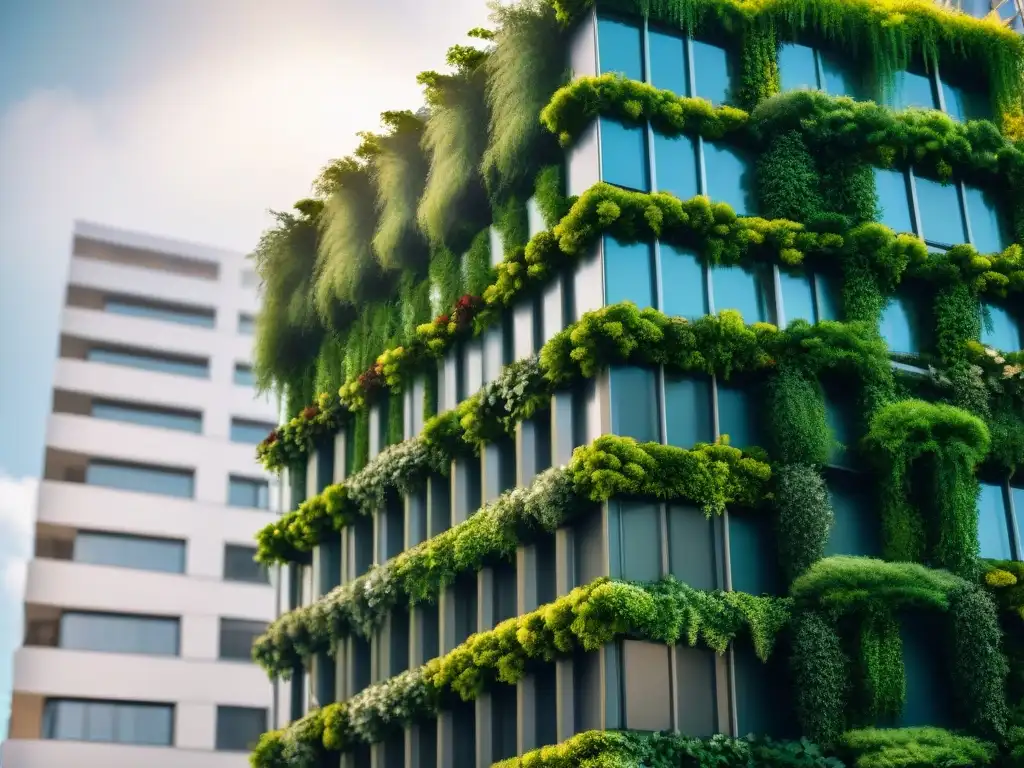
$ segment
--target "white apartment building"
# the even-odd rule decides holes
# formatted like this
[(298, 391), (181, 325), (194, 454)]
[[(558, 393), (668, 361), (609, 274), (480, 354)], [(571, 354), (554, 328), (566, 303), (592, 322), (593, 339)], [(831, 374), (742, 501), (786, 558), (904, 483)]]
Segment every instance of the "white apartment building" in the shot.
[(242, 255), (78, 222), (75, 229), (46, 440), (45, 468), (39, 495), (34, 556), (27, 569), (23, 646), (16, 651), (9, 737), (2, 747), (3, 768), (244, 768), (250, 746), (269, 723), (272, 689), (265, 674), (249, 658), (251, 642), (275, 615), (275, 594), (266, 571), (253, 561), (255, 532), (272, 520), (270, 479), (255, 461), (255, 445), (278, 420), (273, 400), (255, 395), (251, 369), (253, 319), (257, 311), (257, 277)]

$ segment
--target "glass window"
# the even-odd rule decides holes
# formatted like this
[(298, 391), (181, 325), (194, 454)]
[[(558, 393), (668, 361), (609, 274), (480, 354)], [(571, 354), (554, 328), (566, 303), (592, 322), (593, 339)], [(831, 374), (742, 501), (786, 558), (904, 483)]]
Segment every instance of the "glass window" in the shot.
[(722, 202), (730, 205), (738, 216), (755, 215), (757, 211), (753, 166), (746, 154), (736, 149), (711, 142), (703, 142), (707, 185), (707, 194), (713, 202)]
[(911, 216), (910, 202), (906, 174), (902, 171), (890, 169), (874, 168), (875, 185), (879, 209), (879, 221), (899, 233), (912, 233), (914, 229)]
[(131, 367), (154, 372), (186, 376), (196, 378), (209, 378), (209, 363), (205, 360), (159, 355), (152, 353), (121, 349), (114, 349), (99, 347), (91, 347), (86, 354), (86, 361)]
[(483, 374), (484, 383), (490, 383), (497, 379), (505, 363), (505, 342), (502, 324), (498, 323), (486, 330), (484, 335)]
[(623, 244), (612, 237), (604, 237), (605, 290), (605, 299), (607, 306), (624, 301), (632, 301), (641, 309), (655, 305), (653, 258), (652, 245), (648, 243)]
[[(1014, 517), (1016, 521), (1018, 531), (1024, 530), (1024, 485), (1011, 485), (1009, 490), (1012, 504)], [(1024, 477), (1015, 482), (1024, 483)]]
[(714, 520), (709, 520), (700, 509), (690, 506), (670, 504), (667, 511), (667, 525), (669, 564), (669, 572), (682, 582), (696, 589), (714, 590), (717, 585), (717, 570)]
[(864, 98), (863, 90), (857, 82), (854, 69), (844, 57), (836, 53), (818, 50), (818, 55), (821, 66), (823, 90), (832, 95), (845, 96), (856, 99)]
[(816, 272), (814, 279), (817, 304), (817, 321), (838, 321), (842, 319), (842, 313), (840, 309), (842, 302), (840, 281), (831, 275)]
[(48, 699), (44, 705), (42, 735), (44, 739), (84, 741), (162, 746), (170, 746), (173, 742), (173, 705), (160, 704), (93, 701), (84, 700)]
[(830, 472), (827, 481), (827, 487), (834, 514), (834, 521), (825, 550), (825, 556), (848, 555), (877, 557), (881, 555), (881, 520), (872, 497), (870, 483), (865, 483), (862, 476), (847, 472)]
[(256, 272), (250, 269), (246, 269), (241, 272), (240, 281), (243, 288), (255, 288), (260, 285), (260, 280)]
[(463, 347), (463, 357), (462, 361), (464, 384), (465, 389), (460, 400), (470, 396), (478, 391), (483, 385), (483, 353), (482, 342), (479, 338), (465, 343)]
[(646, 125), (626, 125), (618, 121), (601, 117), (600, 122), (601, 148), (602, 180), (610, 184), (646, 192), (650, 190), (646, 144)]
[(210, 328), (214, 326), (215, 313), (211, 310), (177, 306), (128, 298), (107, 298), (104, 302), (104, 311), (109, 313), (156, 320), (200, 327)]
[(711, 272), (715, 311), (720, 312), (727, 309), (739, 311), (747, 325), (757, 322), (769, 322), (771, 318), (769, 286), (762, 272), (735, 267), (713, 266)]
[(944, 184), (920, 177), (915, 177), (918, 209), (920, 215), (923, 238), (930, 243), (948, 246), (967, 242), (963, 219), (960, 206), (958, 189), (955, 184)]
[(642, 28), (634, 24), (607, 18), (598, 18), (599, 60), (601, 73), (619, 73), (632, 80), (644, 81), (644, 72), (642, 48)]
[(724, 48), (701, 41), (692, 40), (692, 53), (696, 96), (710, 101), (717, 106), (729, 101), (731, 84), (731, 61), (728, 53)]
[(980, 90), (951, 84), (940, 78), (945, 110), (954, 120), (965, 122), (971, 120), (992, 120), (991, 102), (986, 94)]
[(949, 660), (945, 657), (943, 644), (935, 641), (949, 631), (948, 618), (935, 612), (923, 612), (919, 611), (904, 616), (900, 622), (900, 631), (905, 679), (906, 683), (903, 711), (894, 725), (898, 727), (952, 727), (954, 720), (951, 710), (955, 697), (950, 687), (950, 677), (948, 671)]
[(980, 483), (981, 490), (978, 502), (978, 531), (981, 557), (1002, 560), (1008, 560), (1012, 558), (1010, 543), (1008, 522), (1003, 485)]
[(251, 751), (255, 746), (263, 732), (267, 730), (267, 713), (266, 709), (229, 706), (217, 706), (216, 740), (216, 751)]
[(238, 319), (238, 333), (244, 335), (253, 335), (255, 332), (255, 317), (246, 313), (240, 313)]
[(710, 443), (714, 441), (712, 403), (710, 378), (677, 375), (665, 373), (665, 400), (667, 432), (667, 442), (671, 445), (683, 448), (690, 448), (698, 442)]
[(859, 437), (857, 433), (858, 415), (858, 407), (856, 399), (850, 391), (839, 391), (839, 381), (825, 397), (827, 423), (834, 441), (829, 456), (829, 463), (835, 466), (849, 467), (854, 465), (855, 448)]
[(1005, 222), (996, 197), (976, 187), (964, 185), (966, 208), (971, 230), (973, 244), (978, 251), (984, 254), (1001, 252), (1007, 247), (1010, 241), (1006, 231)]
[(782, 91), (802, 89), (819, 89), (818, 72), (815, 50), (809, 46), (791, 43), (780, 45), (778, 52), (778, 63)]
[(782, 307), (782, 314), (787, 325), (798, 319), (806, 320), (811, 323), (816, 322), (813, 277), (805, 273), (793, 273), (780, 269), (780, 276)]
[(780, 585), (778, 552), (773, 524), (769, 516), (753, 512), (735, 513), (731, 511), (728, 517), (729, 548), (732, 583), (732, 589), (756, 595), (765, 594), (778, 594)]
[(266, 567), (255, 561), (256, 548), (242, 545), (226, 544), (225, 548), (224, 563), (224, 579), (230, 581), (238, 581), (263, 584), (269, 583), (269, 573)]
[(546, 343), (565, 327), (565, 312), (563, 300), (564, 296), (562, 279), (556, 279), (548, 284), (543, 291), (541, 312), (543, 337), (540, 345)]
[(655, 131), (653, 136), (656, 182), (658, 191), (670, 193), (681, 199), (686, 200), (699, 194), (697, 155), (696, 144), (692, 138), (685, 136), (666, 136)]
[(197, 433), (201, 432), (202, 424), (202, 417), (200, 413), (181, 411), (105, 401), (93, 401), (91, 407), (91, 415), (95, 418)]
[(916, 306), (906, 297), (898, 297), (891, 298), (883, 312), (880, 329), (881, 334), (887, 343), (891, 352), (902, 354), (918, 354), (922, 349), (921, 328)]
[(734, 447), (742, 449), (758, 445), (758, 416), (754, 399), (748, 391), (740, 388), (720, 385), (718, 389), (719, 421), (720, 434), (729, 436), (729, 443)]
[(61, 615), (59, 647), (68, 649), (120, 653), (166, 655), (179, 655), (179, 620), (175, 618), (162, 618), (98, 613), (66, 612)]
[(194, 494), (194, 475), (192, 471), (179, 470), (98, 460), (90, 460), (86, 469), (85, 482), (90, 485), (136, 492), (141, 492), (188, 498), (192, 498)]
[(650, 29), (648, 35), (649, 53), (652, 83), (656, 88), (669, 90), (680, 96), (689, 96), (687, 68), (687, 58), (684, 38), (678, 34), (665, 33)]
[(77, 531), (72, 558), (75, 562), (132, 568), (143, 570), (174, 573), (185, 573), (185, 543), (182, 541), (134, 536), (122, 534)]
[(266, 631), (268, 625), (264, 622), (240, 619), (220, 618), (219, 659), (248, 661), (252, 660), (251, 649), (256, 639)]
[(256, 387), (256, 379), (252, 367), (244, 364), (236, 364), (234, 371), (234, 383), (239, 386)]
[(610, 503), (611, 513), (618, 517), (618, 534), (612, 542), (612, 575), (626, 580), (645, 581), (654, 581), (661, 577), (660, 542), (661, 534), (659, 505), (653, 502), (614, 500)]
[(228, 505), (234, 507), (268, 509), (269, 505), (269, 484), (267, 480), (243, 478), (233, 476), (229, 477)]
[(895, 72), (892, 92), (885, 101), (895, 109), (904, 109), (913, 107), (937, 110), (938, 106), (931, 78), (925, 75), (907, 71)]
[(986, 345), (1004, 351), (1015, 351), (1021, 349), (1024, 344), (1021, 327), (1017, 319), (1008, 309), (987, 303), (984, 307), (981, 341)]
[(641, 442), (660, 442), (659, 416), (656, 373), (653, 369), (617, 366), (610, 369), (612, 433), (618, 435), (632, 437)]
[(267, 437), (268, 434), (276, 428), (274, 424), (263, 422), (234, 418), (231, 420), (230, 437), (230, 441), (238, 443), (257, 444)]
[(693, 251), (662, 242), (659, 248), (661, 264), (662, 295), (660, 303), (662, 311), (671, 316), (678, 316), (693, 320), (708, 314), (707, 283), (705, 269)]

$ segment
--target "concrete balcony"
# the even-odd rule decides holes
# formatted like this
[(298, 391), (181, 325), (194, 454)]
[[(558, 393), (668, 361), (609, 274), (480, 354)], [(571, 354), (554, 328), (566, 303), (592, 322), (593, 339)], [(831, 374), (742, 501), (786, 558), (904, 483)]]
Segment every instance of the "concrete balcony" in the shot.
[(4, 767), (17, 768), (56, 768), (60, 766), (73, 766), (80, 768), (183, 768), (248, 768), (248, 755), (243, 753), (217, 752), (206, 750), (190, 750), (183, 748), (151, 747), (66, 741), (37, 740), (29, 738), (16, 738), (13, 727), (11, 739), (3, 743), (0, 758)]
[(223, 286), (216, 280), (177, 275), (167, 271), (106, 261), (95, 258), (85, 258), (76, 255), (71, 258), (69, 278), (69, 285), (128, 295), (138, 295), (166, 301), (215, 307), (221, 303), (220, 297)]

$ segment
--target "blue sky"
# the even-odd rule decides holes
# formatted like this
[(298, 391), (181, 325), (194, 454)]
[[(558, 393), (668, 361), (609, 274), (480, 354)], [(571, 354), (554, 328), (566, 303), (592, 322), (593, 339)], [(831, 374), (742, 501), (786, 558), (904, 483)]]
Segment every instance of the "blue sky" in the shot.
[(0, 290), (0, 739), (6, 731), (11, 654), (20, 637), (20, 596), (25, 560), (29, 554), (36, 479), (42, 467), (45, 426), (72, 223), (75, 218), (248, 252), (268, 221), (267, 208), (284, 208), (309, 192), (309, 184), (322, 164), (353, 149), (356, 131), (375, 128), (380, 111), (421, 106), (416, 72), (442, 67), (445, 50), (469, 29), (487, 23), (486, 0), (88, 0), (35, 0), (0, 4)]

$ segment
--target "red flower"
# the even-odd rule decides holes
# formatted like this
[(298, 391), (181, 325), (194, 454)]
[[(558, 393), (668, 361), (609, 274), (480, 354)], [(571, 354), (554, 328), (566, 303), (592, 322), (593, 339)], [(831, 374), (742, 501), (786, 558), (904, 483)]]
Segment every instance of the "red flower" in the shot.
[(302, 418), (306, 420), (311, 420), (317, 416), (320, 411), (319, 407), (315, 405), (311, 405), (303, 409), (301, 413)]
[(265, 441), (268, 445), (272, 445), (276, 443), (280, 437), (277, 429), (271, 431)]
[(447, 314), (442, 314), (435, 319), (435, 324), (445, 326), (450, 322), (450, 316)]

